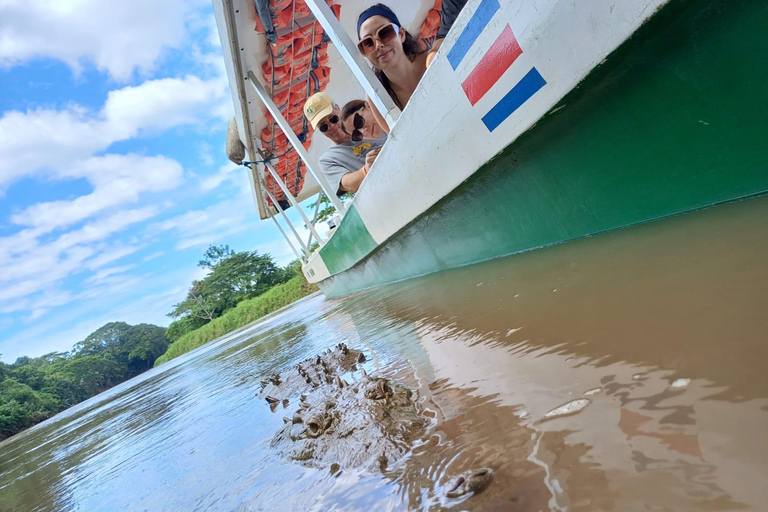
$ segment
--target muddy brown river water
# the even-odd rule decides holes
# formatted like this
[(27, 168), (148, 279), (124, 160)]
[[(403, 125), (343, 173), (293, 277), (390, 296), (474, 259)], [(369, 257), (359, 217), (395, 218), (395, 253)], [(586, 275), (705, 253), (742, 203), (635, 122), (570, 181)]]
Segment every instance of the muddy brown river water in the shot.
[[(0, 444), (0, 511), (369, 511), (432, 510), (515, 511), (682, 511), (768, 510), (768, 200), (762, 197), (429, 276), (335, 300), (314, 295), (273, 316), (130, 381)], [(269, 444), (286, 415), (279, 406), (274, 413), (259, 396), (260, 380), (342, 341), (369, 356), (362, 368), (414, 388), (431, 419), (430, 427), (406, 456), (382, 472), (364, 468), (317, 469), (282, 459)], [(452, 476), (475, 467), (491, 467), (496, 478), (482, 493), (463, 499), (446, 499), (442, 489)]]

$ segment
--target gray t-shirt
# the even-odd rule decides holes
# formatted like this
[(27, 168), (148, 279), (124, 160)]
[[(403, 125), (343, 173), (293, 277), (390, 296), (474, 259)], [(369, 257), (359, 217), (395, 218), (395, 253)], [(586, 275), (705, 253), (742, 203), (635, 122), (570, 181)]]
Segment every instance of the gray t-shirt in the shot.
[(381, 148), (387, 140), (387, 136), (385, 132), (380, 137), (370, 140), (366, 139), (356, 142), (350, 141), (340, 144), (332, 146), (320, 157), (319, 161), (320, 169), (328, 181), (332, 189), (339, 191), (342, 177), (349, 172), (357, 171), (364, 166), (367, 153), (372, 149)]

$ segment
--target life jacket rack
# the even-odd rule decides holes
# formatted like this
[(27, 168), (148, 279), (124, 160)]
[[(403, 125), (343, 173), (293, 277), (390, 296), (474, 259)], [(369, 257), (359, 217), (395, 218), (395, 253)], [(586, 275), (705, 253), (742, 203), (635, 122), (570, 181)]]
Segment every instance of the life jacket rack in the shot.
[[(321, 25), (315, 19), (304, 0), (256, 0), (258, 17), (255, 30), (267, 37), (269, 52), (268, 60), (262, 65), (261, 71), (271, 97), (305, 149), (309, 149), (314, 131), (303, 115), (303, 105), (309, 96), (324, 89), (330, 78), (327, 49), (330, 39), (326, 37)], [(307, 171), (306, 166), (288, 140), (287, 136), (279, 130), (273, 116), (268, 112), (265, 116), (267, 126), (260, 133), (261, 144), (280, 159), (275, 165), (276, 173), (294, 197), (298, 196), (302, 188)], [(265, 177), (265, 185), (284, 211), (290, 206), (285, 191), (269, 172)], [(340, 5), (330, 5), (336, 15), (340, 15)], [(267, 197), (268, 204), (274, 207), (274, 199)]]

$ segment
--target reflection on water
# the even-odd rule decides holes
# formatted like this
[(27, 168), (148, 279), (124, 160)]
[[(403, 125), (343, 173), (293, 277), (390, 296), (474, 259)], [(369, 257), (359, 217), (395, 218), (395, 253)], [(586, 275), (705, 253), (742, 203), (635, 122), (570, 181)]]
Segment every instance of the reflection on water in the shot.
[[(603, 511), (764, 510), (768, 495), (768, 449), (764, 435), (768, 414), (767, 336), (768, 330), (768, 198), (760, 198), (431, 276), (331, 301), (316, 295), (254, 326), (101, 395), (0, 445), (0, 511), (65, 510), (235, 510), (362, 510)], [(370, 355), (365, 370), (395, 378), (417, 390), (436, 424), (405, 459), (389, 466), (383, 474), (345, 467), (338, 474), (281, 461), (269, 445), (285, 414), (280, 408), (274, 414), (257, 396), (261, 379), (341, 341)], [(454, 475), (478, 466), (494, 469), (495, 481), (482, 493), (464, 500), (446, 499), (441, 489)]]

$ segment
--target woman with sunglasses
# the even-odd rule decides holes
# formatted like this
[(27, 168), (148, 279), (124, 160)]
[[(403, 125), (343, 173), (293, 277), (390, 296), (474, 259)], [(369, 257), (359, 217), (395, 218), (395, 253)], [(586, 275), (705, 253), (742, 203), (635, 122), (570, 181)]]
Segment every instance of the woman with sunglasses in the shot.
[(350, 136), (351, 140), (357, 142), (365, 139), (374, 140), (383, 135), (383, 131), (374, 118), (372, 109), (367, 101), (359, 100), (352, 100), (345, 105), (341, 111), (341, 126), (344, 132)]
[(379, 150), (386, 141), (386, 136), (380, 129), (375, 137), (352, 140), (350, 135), (344, 132), (341, 123), (341, 111), (330, 95), (324, 92), (319, 92), (312, 95), (304, 104), (304, 115), (312, 126), (333, 142), (332, 146), (327, 149), (320, 157), (318, 161), (320, 169), (332, 188), (337, 189), (337, 195), (341, 195), (345, 192), (356, 192), (367, 174), (377, 155)]
[[(358, 19), (357, 28), (359, 40), (358, 49), (371, 63), (377, 76), (395, 103), (400, 109), (404, 108), (426, 70), (426, 64), (428, 47), (402, 27), (397, 17), (390, 8), (382, 4), (376, 4), (361, 13)], [(373, 112), (379, 125), (388, 133), (389, 128), (380, 113), (373, 107)]]

